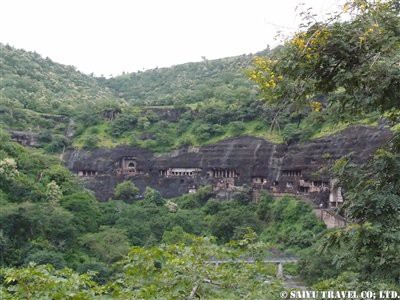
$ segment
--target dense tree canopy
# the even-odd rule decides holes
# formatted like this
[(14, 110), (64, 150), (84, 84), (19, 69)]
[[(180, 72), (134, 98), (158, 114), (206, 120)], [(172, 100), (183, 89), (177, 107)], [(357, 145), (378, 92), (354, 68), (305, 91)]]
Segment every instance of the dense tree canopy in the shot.
[[(304, 23), (309, 27), (297, 33), (271, 58), (256, 58), (253, 70), (249, 71), (250, 78), (257, 82), (267, 101), (271, 103), (276, 102), (279, 106), (286, 105), (294, 105), (298, 107), (307, 103), (317, 111), (319, 107), (314, 98), (319, 95), (327, 96), (331, 103), (339, 102), (343, 110), (361, 113), (369, 112), (378, 110), (382, 113), (395, 113), (400, 107), (398, 99), (398, 92), (400, 88), (400, 33), (399, 6), (397, 1), (375, 1), (361, 0), (359, 1), (350, 1), (345, 5), (343, 13), (336, 15), (325, 22), (313, 22), (313, 16), (304, 13)], [(350, 20), (342, 20), (347, 16)]]
[[(325, 22), (315, 22), (312, 15), (304, 12), (305, 29), (297, 33), (282, 46), (273, 58), (260, 57), (255, 60), (253, 68), (249, 72), (249, 77), (258, 84), (267, 105), (288, 106), (298, 111), (308, 107), (317, 113), (324, 110), (325, 102), (318, 97), (324, 95), (331, 107), (338, 107), (343, 113), (343, 119), (376, 111), (392, 125), (394, 136), (384, 149), (378, 150), (373, 159), (362, 167), (352, 165), (351, 158), (344, 158), (337, 162), (334, 169), (345, 192), (345, 203), (342, 208), (342, 212), (353, 224), (343, 229), (336, 229), (326, 233), (318, 244), (327, 254), (319, 263), (335, 265), (338, 272), (351, 271), (362, 280), (386, 281), (393, 283), (400, 282), (400, 261), (397, 254), (400, 250), (400, 192), (399, 177), (400, 146), (399, 129), (400, 103), (398, 97), (400, 90), (400, 7), (397, 1), (380, 1), (356, 0), (348, 1), (344, 7), (344, 12), (334, 16)], [(315, 270), (311, 268), (303, 273), (310, 278)], [(315, 259), (308, 257), (306, 267), (310, 267)], [(328, 274), (323, 271), (319, 271), (319, 280)]]

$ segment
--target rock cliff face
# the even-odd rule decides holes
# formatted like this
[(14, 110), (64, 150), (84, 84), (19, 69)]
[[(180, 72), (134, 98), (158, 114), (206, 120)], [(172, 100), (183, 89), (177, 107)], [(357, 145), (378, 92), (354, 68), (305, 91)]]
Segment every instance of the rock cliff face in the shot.
[(150, 151), (131, 147), (121, 147), (110, 149), (98, 149), (91, 151), (80, 150), (67, 152), (64, 157), (67, 167), (83, 179), (88, 188), (93, 190), (101, 201), (105, 201), (112, 197), (115, 185), (125, 180), (132, 180), (143, 192), (147, 185), (159, 190), (164, 197), (173, 197), (186, 193), (194, 192), (199, 186), (211, 184), (216, 192), (227, 197), (239, 186), (246, 185), (252, 188), (254, 194), (263, 189), (276, 193), (287, 193), (302, 194), (318, 203), (327, 206), (330, 192), (336, 188), (335, 202), (338, 197), (337, 187), (333, 186), (329, 172), (329, 166), (337, 159), (350, 154), (357, 163), (367, 159), (377, 147), (381, 146), (392, 136), (388, 129), (359, 126), (353, 126), (335, 135), (298, 144), (274, 144), (259, 138), (243, 137), (228, 139), (215, 144), (196, 148), (191, 147), (175, 151), (167, 155), (157, 156)]
[(40, 147), (39, 136), (37, 133), (28, 132), (26, 131), (22, 131), (8, 130), (10, 134), (11, 139), (16, 142), (20, 143), (21, 145), (33, 147)]

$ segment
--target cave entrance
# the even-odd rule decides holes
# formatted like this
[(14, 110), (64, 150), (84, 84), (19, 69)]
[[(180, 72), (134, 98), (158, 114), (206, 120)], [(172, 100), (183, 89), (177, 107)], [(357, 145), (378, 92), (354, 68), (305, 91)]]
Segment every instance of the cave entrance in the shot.
[(136, 169), (137, 167), (137, 163), (135, 158), (133, 157), (123, 157), (121, 163), (121, 169), (123, 174), (131, 175), (135, 175), (137, 171)]

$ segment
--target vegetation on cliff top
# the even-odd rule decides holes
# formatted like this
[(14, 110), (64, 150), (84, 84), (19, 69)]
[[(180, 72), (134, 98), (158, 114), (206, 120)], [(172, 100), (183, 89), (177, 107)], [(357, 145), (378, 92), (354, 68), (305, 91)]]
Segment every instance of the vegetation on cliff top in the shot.
[[(241, 135), (250, 135), (264, 138), (272, 142), (279, 143), (292, 139), (302, 140), (329, 134), (337, 130), (337, 124), (340, 120), (344, 129), (349, 123), (335, 107), (327, 107), (325, 99), (320, 98), (322, 109), (318, 112), (307, 108), (299, 112), (289, 106), (278, 109), (265, 105), (257, 93), (257, 87), (247, 78), (246, 71), (254, 57), (250, 55), (192, 63), (161, 69), (123, 75), (108, 79), (88, 76), (77, 71), (72, 67), (64, 66), (42, 58), (38, 54), (16, 49), (7, 45), (1, 45), (1, 64), (2, 88), (0, 108), (1, 126), (7, 129), (19, 130), (40, 134), (40, 144), (49, 152), (59, 152), (68, 147), (82, 148), (109, 147), (125, 144), (147, 148), (157, 152), (165, 152), (189, 145), (198, 146)], [(377, 118), (376, 113), (357, 119), (352, 119), (352, 123), (362, 122), (373, 125)], [(271, 55), (279, 50), (261, 52), (260, 55)]]

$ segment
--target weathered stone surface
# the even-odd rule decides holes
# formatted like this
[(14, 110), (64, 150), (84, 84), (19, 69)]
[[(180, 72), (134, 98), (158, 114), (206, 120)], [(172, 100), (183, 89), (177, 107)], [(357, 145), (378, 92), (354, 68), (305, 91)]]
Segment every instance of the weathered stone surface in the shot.
[[(255, 190), (266, 189), (276, 193), (284, 193), (305, 194), (317, 203), (322, 203), (326, 206), (329, 196), (330, 181), (329, 166), (336, 160), (350, 153), (356, 162), (364, 161), (373, 153), (376, 148), (384, 144), (391, 135), (388, 129), (359, 126), (352, 126), (343, 131), (331, 136), (296, 144), (274, 144), (260, 138), (248, 137), (241, 137), (224, 140), (215, 144), (193, 149), (189, 148), (177, 150), (166, 155), (156, 156), (150, 151), (144, 149), (129, 147), (120, 147), (112, 149), (98, 149), (91, 151), (72, 151), (65, 154), (64, 158), (69, 169), (78, 174), (95, 174), (97, 175), (84, 177), (87, 187), (95, 191), (98, 198), (103, 201), (112, 197), (115, 184), (130, 179), (143, 191), (147, 185), (160, 191), (164, 197), (173, 197), (186, 193), (196, 187), (208, 184), (212, 184), (216, 190), (234, 191), (234, 186), (249, 185)], [(123, 161), (132, 163), (132, 171), (123, 166)], [(85, 173), (81, 171), (92, 171)]]
[(39, 138), (38, 140), (39, 135), (36, 133), (26, 131), (22, 131), (8, 130), (10, 134), (11, 140), (12, 140), (21, 144), (22, 145), (32, 147), (40, 147)]

